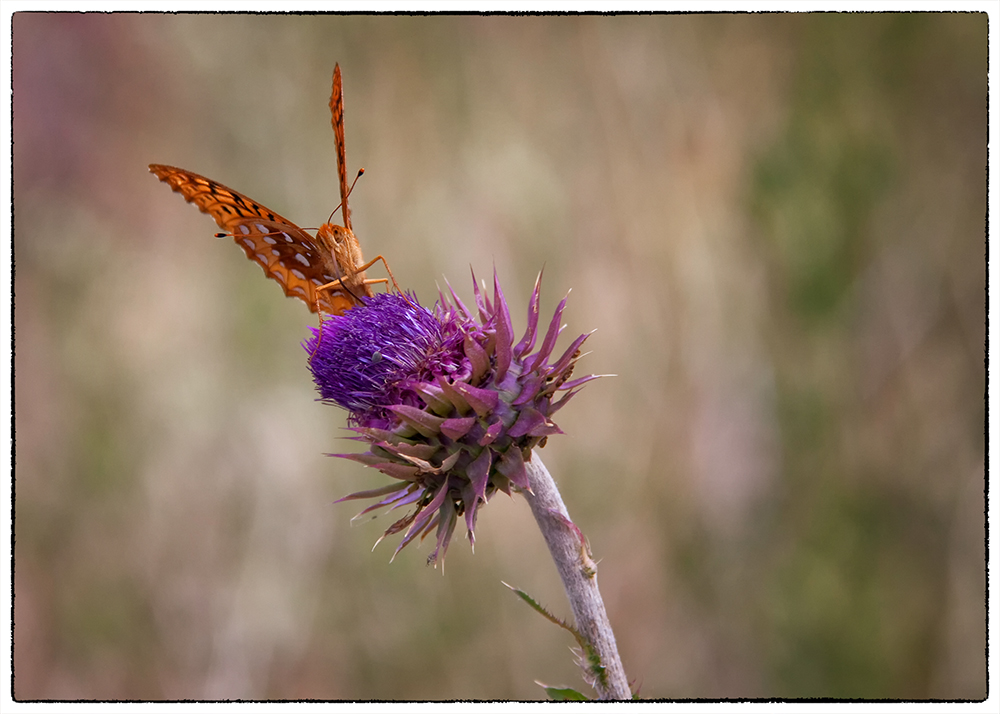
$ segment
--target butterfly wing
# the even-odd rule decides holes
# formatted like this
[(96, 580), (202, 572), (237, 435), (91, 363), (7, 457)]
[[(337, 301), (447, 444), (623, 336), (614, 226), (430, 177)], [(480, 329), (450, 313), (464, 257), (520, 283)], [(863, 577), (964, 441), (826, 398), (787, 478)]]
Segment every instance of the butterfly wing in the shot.
[(267, 276), (280, 283), (287, 296), (302, 299), (313, 312), (322, 311), (338, 314), (358, 303), (336, 292), (320, 291), (316, 288), (344, 276), (335, 259), (323, 245), (293, 223), (249, 198), (212, 180), (179, 168), (154, 164), (149, 167), (151, 172), (203, 212), (213, 217), (219, 226), (231, 234), (249, 258), (260, 265)]
[(302, 299), (313, 312), (343, 312), (331, 301), (332, 295), (331, 290), (319, 291), (319, 287), (338, 279), (340, 275), (331, 274), (316, 242), (306, 233), (293, 225), (276, 222), (261, 218), (234, 220), (233, 238), (249, 258), (259, 264), (267, 276), (279, 282), (287, 296)]
[(295, 224), (245, 196), (221, 184), (189, 171), (169, 166), (153, 164), (148, 167), (160, 180), (169, 184), (173, 190), (182, 194), (186, 200), (194, 204), (202, 211), (212, 216), (221, 228), (231, 232), (235, 226), (234, 221), (246, 218), (263, 218), (295, 228)]
[(334, 68), (333, 86), (330, 104), (332, 122), (335, 138), (337, 165), (344, 227), (351, 231), (351, 215), (348, 206), (348, 196), (350, 192), (348, 186), (346, 170), (345, 131), (343, 93), (342, 77), (338, 62)]

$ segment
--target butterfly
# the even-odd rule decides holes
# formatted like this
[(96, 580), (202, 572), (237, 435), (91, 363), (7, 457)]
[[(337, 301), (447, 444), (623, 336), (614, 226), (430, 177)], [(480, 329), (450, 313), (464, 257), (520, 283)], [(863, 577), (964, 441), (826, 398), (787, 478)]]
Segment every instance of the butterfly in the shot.
[[(343, 226), (326, 222), (312, 235), (285, 218), (255, 201), (219, 183), (184, 169), (152, 163), (148, 169), (203, 212), (209, 214), (225, 232), (215, 235), (232, 237), (249, 258), (261, 266), (266, 276), (280, 283), (286, 296), (302, 299), (311, 311), (340, 315), (372, 296), (370, 285), (391, 282), (399, 289), (384, 257), (380, 255), (368, 262), (364, 261), (359, 243), (352, 230), (348, 200), (349, 191), (346, 169), (343, 92), (341, 73), (338, 63), (334, 70), (330, 106), (335, 137)], [(364, 271), (381, 259), (390, 278), (367, 279)]]

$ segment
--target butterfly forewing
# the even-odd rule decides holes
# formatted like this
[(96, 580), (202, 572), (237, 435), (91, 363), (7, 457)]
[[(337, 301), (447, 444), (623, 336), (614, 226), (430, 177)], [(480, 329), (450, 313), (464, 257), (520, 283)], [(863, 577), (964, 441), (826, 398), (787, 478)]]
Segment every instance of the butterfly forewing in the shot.
[(347, 180), (343, 92), (342, 77), (338, 62), (334, 68), (333, 87), (330, 104), (332, 124), (334, 132), (339, 185), (344, 226), (349, 230), (352, 228), (348, 200), (349, 189)]
[(176, 191), (182, 194), (186, 200), (196, 205), (199, 209), (215, 218), (219, 226), (230, 231), (234, 225), (232, 221), (243, 218), (258, 217), (295, 227), (295, 224), (247, 197), (221, 184), (189, 171), (169, 166), (152, 164), (149, 168), (159, 179), (167, 183)]
[(151, 165), (150, 170), (202, 211), (212, 216), (220, 227), (227, 231), (250, 258), (261, 266), (267, 276), (280, 283), (286, 295), (303, 300), (314, 313), (319, 310), (338, 314), (358, 303), (357, 298), (340, 289), (318, 291), (318, 288), (345, 276), (332, 254), (312, 236), (285, 218), (247, 197), (214, 181), (185, 170), (161, 165)]

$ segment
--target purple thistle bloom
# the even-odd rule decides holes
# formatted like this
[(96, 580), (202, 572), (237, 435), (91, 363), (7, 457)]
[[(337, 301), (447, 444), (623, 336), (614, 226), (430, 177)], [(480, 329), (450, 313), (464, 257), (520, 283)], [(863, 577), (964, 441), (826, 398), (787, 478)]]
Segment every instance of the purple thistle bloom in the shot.
[(464, 517), (470, 541), (473, 545), (477, 511), (497, 491), (530, 490), (525, 465), (534, 446), (542, 446), (548, 435), (562, 432), (550, 419), (593, 375), (568, 381), (586, 335), (580, 335), (556, 361), (548, 362), (558, 336), (565, 299), (558, 306), (538, 351), (533, 353), (538, 327), (539, 276), (530, 300), (526, 333), (515, 345), (507, 304), (495, 275), (493, 300), (481, 293), (473, 275), (476, 311), (474, 316), (449, 287), (451, 302), (442, 294), (433, 311), (419, 305), (414, 295), (380, 294), (338, 316), (327, 317), (303, 345), (310, 355), (309, 364), (322, 400), (348, 409), (351, 428), (370, 448), (361, 454), (335, 454), (377, 468), (397, 481), (381, 488), (355, 493), (340, 499), (381, 498), (359, 515), (381, 508), (416, 507), (387, 529), (383, 537), (405, 531), (396, 553), (418, 536), (423, 538), (436, 528), (437, 544), (427, 563), (443, 558), (459, 517)]

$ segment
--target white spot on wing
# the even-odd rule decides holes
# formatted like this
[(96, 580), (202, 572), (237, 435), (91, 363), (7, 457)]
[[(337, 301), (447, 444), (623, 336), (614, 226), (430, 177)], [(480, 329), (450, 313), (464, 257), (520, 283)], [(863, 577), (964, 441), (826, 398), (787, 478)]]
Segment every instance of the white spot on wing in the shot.
[(274, 271), (270, 274), (280, 281), (283, 285), (286, 284), (286, 277), (284, 273), (280, 271)]
[(241, 242), (247, 247), (251, 249), (255, 249), (255, 244), (253, 240), (248, 238), (244, 238)]
[(271, 252), (273, 256), (280, 257), (281, 253), (278, 249), (272, 249)]
[(283, 232), (280, 234), (285, 238), (286, 242), (291, 243), (295, 242), (294, 241), (292, 237), (288, 234)]
[(240, 231), (245, 235), (247, 235), (250, 233), (250, 229), (245, 225), (240, 223), (239, 227)]
[(296, 253), (294, 258), (307, 267), (310, 266), (310, 262), (304, 255), (300, 253)]
[(275, 245), (278, 241), (273, 237), (269, 235), (267, 235), (263, 237), (264, 241), (271, 245)]
[(300, 270), (293, 268), (289, 271), (298, 278), (302, 280), (306, 279), (305, 278), (305, 275)]
[(254, 225), (260, 233), (265, 234), (270, 232), (266, 227), (261, 224), (258, 223)]

